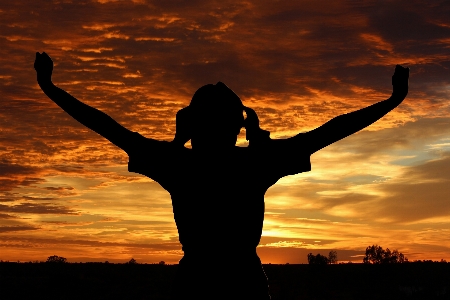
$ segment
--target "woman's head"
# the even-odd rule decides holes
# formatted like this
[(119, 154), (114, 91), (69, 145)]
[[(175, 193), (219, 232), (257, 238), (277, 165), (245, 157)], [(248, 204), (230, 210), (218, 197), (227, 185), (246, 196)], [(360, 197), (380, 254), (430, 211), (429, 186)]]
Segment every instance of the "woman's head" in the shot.
[(193, 147), (200, 146), (234, 146), (241, 128), (242, 128), (244, 119), (243, 112), (244, 107), (239, 97), (221, 81), (216, 84), (208, 84), (198, 89), (195, 93), (188, 107), (189, 113), (189, 124), (191, 136), (191, 140)]

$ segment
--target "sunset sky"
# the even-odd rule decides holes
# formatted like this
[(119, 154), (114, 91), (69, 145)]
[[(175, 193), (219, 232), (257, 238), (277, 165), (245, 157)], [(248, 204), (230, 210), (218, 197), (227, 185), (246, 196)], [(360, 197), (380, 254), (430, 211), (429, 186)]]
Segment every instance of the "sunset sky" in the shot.
[[(124, 126), (145, 136), (168, 141), (174, 137), (176, 112), (188, 104), (195, 91), (203, 85), (222, 81), (238, 94), (245, 105), (254, 108), (260, 117), (261, 128), (271, 131), (271, 138), (285, 138), (317, 127), (334, 117), (388, 98), (392, 92), (391, 77), (397, 64), (410, 67), (409, 95), (401, 105), (375, 124), (314, 154), (311, 159), (313, 171), (283, 178), (265, 194), (266, 209), (263, 235), (258, 251), (263, 263), (305, 263), (308, 252), (327, 254), (336, 249), (340, 261), (361, 262), (366, 247), (375, 244), (398, 250), (410, 259), (450, 259), (450, 1), (261, 1), (201, 0), (129, 1), (88, 0), (20, 1), (2, 1), (0, 10), (0, 259), (14, 261), (44, 260), (51, 255), (65, 256), (70, 262), (89, 261), (125, 262), (133, 258), (142, 263), (166, 262), (177, 263), (182, 256), (169, 194), (149, 178), (127, 171), (128, 156), (121, 150), (74, 120), (44, 95), (37, 83), (33, 65), (36, 52), (46, 51), (54, 61), (53, 82), (80, 100), (105, 112)], [(237, 144), (246, 147), (245, 134), (242, 130)]]

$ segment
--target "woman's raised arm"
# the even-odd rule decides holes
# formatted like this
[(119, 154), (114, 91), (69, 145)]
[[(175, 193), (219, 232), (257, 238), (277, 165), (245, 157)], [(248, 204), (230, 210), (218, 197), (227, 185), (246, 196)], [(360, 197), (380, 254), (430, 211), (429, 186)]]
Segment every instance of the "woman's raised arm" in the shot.
[(44, 52), (41, 54), (36, 52), (36, 59), (34, 65), (34, 67), (37, 73), (37, 80), (39, 85), (45, 94), (53, 101), (71, 116), (82, 124), (106, 138), (114, 144), (127, 152), (128, 148), (132, 146), (129, 141), (130, 136), (134, 136), (132, 131), (128, 130), (106, 114), (78, 100), (63, 90), (54, 85), (51, 78), (53, 69), (53, 62), (49, 56)]
[(329, 145), (354, 133), (374, 123), (400, 104), (404, 99), (408, 92), (408, 88), (409, 68), (405, 68), (397, 64), (394, 74), (392, 78), (393, 90), (392, 96), (388, 99), (374, 104), (362, 109), (336, 117), (319, 127), (309, 132), (303, 133), (288, 139), (290, 147), (300, 147), (308, 153), (311, 154)]

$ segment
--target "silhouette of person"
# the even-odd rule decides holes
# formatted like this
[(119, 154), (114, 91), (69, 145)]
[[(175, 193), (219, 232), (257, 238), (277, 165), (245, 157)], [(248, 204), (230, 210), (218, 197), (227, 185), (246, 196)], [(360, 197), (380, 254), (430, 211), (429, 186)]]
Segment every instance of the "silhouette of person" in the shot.
[[(372, 124), (400, 104), (407, 95), (409, 70), (398, 65), (392, 78), (393, 92), (390, 98), (359, 110), (336, 117), (318, 128), (286, 139), (271, 139), (268, 132), (260, 129), (257, 114), (251, 109), (243, 105), (239, 97), (223, 83), (205, 85), (196, 91), (189, 105), (178, 112), (176, 118), (176, 135), (172, 142), (159, 141), (144, 137), (123, 127), (106, 114), (79, 101), (52, 83), (51, 78), (54, 63), (44, 51), (36, 54), (35, 66), (38, 83), (46, 95), (76, 120), (101, 135), (126, 152), (129, 156), (128, 171), (142, 174), (154, 180), (171, 194), (173, 211), (184, 255), (179, 264), (175, 288), (175, 299), (270, 299), (267, 279), (256, 251), (261, 237), (265, 209), (264, 196), (267, 189), (283, 177), (311, 170), (310, 156), (317, 151)], [(237, 136), (245, 126), (249, 147), (236, 147)], [(191, 139), (192, 149), (183, 146)], [(244, 121), (243, 111), (248, 116)]]

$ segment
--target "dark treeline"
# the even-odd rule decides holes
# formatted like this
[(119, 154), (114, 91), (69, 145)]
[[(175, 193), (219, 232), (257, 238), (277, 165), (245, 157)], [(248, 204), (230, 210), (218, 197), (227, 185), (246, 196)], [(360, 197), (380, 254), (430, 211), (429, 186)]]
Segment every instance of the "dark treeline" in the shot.
[[(424, 260), (415, 260), (411, 261), (402, 253), (395, 249), (391, 251), (389, 248), (384, 249), (378, 245), (367, 246), (362, 262), (362, 263), (367, 264), (391, 264), (415, 262), (440, 263), (447, 263), (446, 260), (442, 259), (440, 261)], [(338, 263), (338, 255), (336, 250), (329, 251), (328, 257), (320, 254), (321, 253), (314, 255), (312, 252), (307, 255), (308, 264), (315, 265), (321, 265), (334, 264)], [(344, 262), (339, 262), (341, 264)]]
[[(450, 263), (411, 262), (402, 264), (362, 264), (294, 265), (263, 265), (268, 277), (273, 300), (302, 299), (450, 299)], [(0, 266), (0, 283), (1, 299), (156, 299), (170, 299), (173, 292), (173, 282), (178, 265), (126, 263), (119, 264), (105, 263), (13, 263), (2, 262)], [(198, 282), (200, 288), (203, 283)]]

